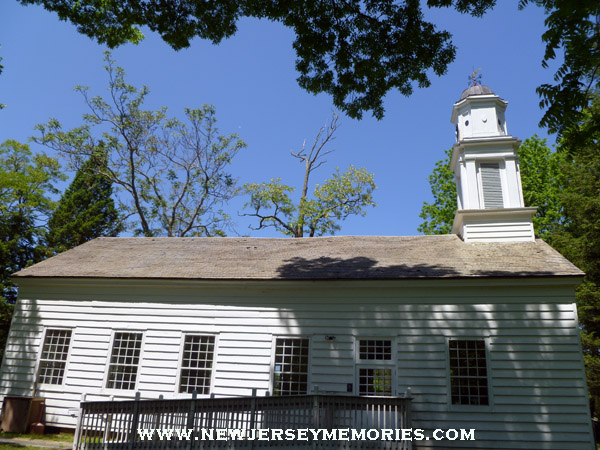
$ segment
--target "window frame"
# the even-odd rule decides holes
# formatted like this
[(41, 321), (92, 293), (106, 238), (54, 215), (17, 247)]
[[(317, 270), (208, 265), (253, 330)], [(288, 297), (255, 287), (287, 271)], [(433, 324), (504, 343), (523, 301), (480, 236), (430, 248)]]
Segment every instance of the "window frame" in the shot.
[(208, 394), (197, 393), (198, 398), (209, 398), (214, 392), (214, 384), (216, 368), (216, 361), (218, 353), (219, 339), (219, 333), (183, 332), (181, 334), (178, 357), (177, 374), (174, 392), (175, 396), (182, 398), (187, 398), (192, 396), (192, 393), (180, 392), (180, 387), (182, 376), (182, 371), (184, 370), (183, 363), (183, 357), (185, 349), (185, 338), (189, 336), (194, 336), (211, 337), (214, 339), (213, 356), (213, 364), (212, 364)]
[[(34, 384), (37, 386), (44, 387), (45, 391), (54, 387), (64, 386), (70, 364), (73, 340), (75, 328), (73, 327), (63, 327), (45, 326), (43, 332), (41, 341), (39, 346), (36, 360)], [(39, 378), (45, 341), (49, 330), (67, 331), (71, 331), (68, 348), (62, 380), (60, 384), (42, 383), (38, 382)]]
[[(102, 392), (108, 392), (122, 395), (125, 393), (130, 392), (134, 393), (138, 391), (140, 375), (143, 365), (146, 334), (146, 330), (134, 329), (112, 329), (111, 336), (107, 353), (105, 372), (102, 387)], [(136, 380), (133, 389), (121, 389), (112, 387), (108, 387), (108, 383), (110, 374), (111, 359), (115, 341), (115, 337), (117, 333), (130, 333), (141, 334), (140, 348), (140, 352), (136, 375)]]
[[(446, 338), (445, 346), (446, 358), (447, 401), (449, 411), (487, 412), (494, 410), (494, 399), (491, 380), (492, 380), (492, 376), (490, 352), (490, 337), (474, 336), (451, 336)], [(484, 342), (486, 362), (486, 373), (488, 396), (488, 405), (474, 405), (452, 404), (452, 388), (450, 372), (450, 340), (458, 341), (467, 341), (478, 340)]]
[[(312, 376), (313, 360), (312, 362), (313, 354), (313, 347), (312, 336), (304, 335), (274, 335), (272, 339), (271, 364), (270, 370), (269, 387), (268, 391), (271, 396), (276, 396), (287, 397), (295, 395), (307, 395), (311, 393), (312, 389)], [(306, 339), (308, 342), (308, 353), (307, 370), (306, 374), (307, 378), (306, 385), (306, 392), (303, 394), (277, 395), (275, 393), (275, 388), (274, 384), (275, 380), (275, 369), (277, 349), (277, 339)]]
[[(396, 337), (388, 336), (355, 336), (354, 355), (355, 365), (354, 369), (355, 375), (355, 385), (353, 390), (355, 394), (360, 396), (360, 369), (391, 369), (391, 391), (389, 395), (384, 395), (381, 397), (392, 397), (397, 395), (397, 387), (398, 383), (397, 376), (397, 341)], [(383, 359), (360, 359), (360, 347), (361, 341), (390, 341), (391, 347), (391, 357), (389, 360)]]

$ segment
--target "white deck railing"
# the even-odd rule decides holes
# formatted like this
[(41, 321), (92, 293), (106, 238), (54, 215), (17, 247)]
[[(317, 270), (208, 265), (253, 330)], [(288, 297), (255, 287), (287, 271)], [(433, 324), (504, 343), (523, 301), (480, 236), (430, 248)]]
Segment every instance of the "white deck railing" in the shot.
[[(411, 448), (410, 441), (395, 440), (397, 434), (392, 434), (393, 440), (384, 440), (382, 430), (411, 428), (411, 400), (409, 396), (397, 397), (370, 397), (320, 394), (279, 397), (250, 397), (166, 400), (139, 400), (139, 393), (134, 401), (118, 401), (82, 402), (73, 449), (78, 450), (110, 450), (177, 449), (188, 450), (222, 448), (234, 449), (275, 448), (327, 448), (346, 449), (369, 448), (407, 450)], [(347, 439), (343, 434), (335, 434), (339, 439), (332, 440), (331, 433), (326, 441), (321, 433), (315, 441), (309, 431), (307, 435), (308, 441), (290, 440), (258, 440), (260, 430), (267, 430), (267, 435), (273, 439), (272, 430), (291, 430), (297, 437), (299, 429), (349, 430)], [(214, 438), (218, 430), (239, 430), (247, 439), (209, 440), (210, 432)], [(139, 430), (174, 430), (171, 439), (162, 438), (154, 431), (151, 439), (146, 435), (143, 440)], [(366, 440), (354, 439), (353, 430), (360, 435), (361, 430), (367, 430)], [(179, 437), (178, 430), (193, 430), (189, 439)]]

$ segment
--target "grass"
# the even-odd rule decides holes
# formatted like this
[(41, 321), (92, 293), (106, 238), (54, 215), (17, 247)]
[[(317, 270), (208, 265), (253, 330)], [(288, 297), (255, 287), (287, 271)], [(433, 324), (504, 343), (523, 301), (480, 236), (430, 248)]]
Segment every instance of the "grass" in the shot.
[(25, 447), (24, 445), (10, 444), (0, 444), (0, 450), (25, 450), (23, 449), (30, 450), (49, 450), (46, 448), (37, 447), (29, 446)]
[(37, 440), (42, 440), (58, 442), (72, 443), (75, 436), (71, 433), (60, 432), (62, 433), (52, 433), (40, 435), (36, 434), (27, 434), (5, 433), (0, 433), (0, 438), (19, 438)]

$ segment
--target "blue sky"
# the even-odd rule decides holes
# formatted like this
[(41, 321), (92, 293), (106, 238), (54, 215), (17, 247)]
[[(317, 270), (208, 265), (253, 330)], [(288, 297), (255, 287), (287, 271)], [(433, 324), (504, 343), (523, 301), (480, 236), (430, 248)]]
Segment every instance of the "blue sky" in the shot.
[[(360, 122), (340, 114), (340, 127), (330, 148), (336, 150), (313, 176), (311, 182), (322, 182), (338, 167), (343, 170), (351, 164), (373, 171), (378, 188), (374, 195), (377, 207), (369, 209), (366, 217), (351, 218), (344, 221), (340, 235), (416, 235), (422, 202), (432, 200), (427, 179), (435, 164), (454, 143), (454, 131), (450, 121), (452, 105), (467, 86), (467, 77), (474, 68), (482, 67), (483, 83), (508, 102), (507, 121), (509, 133), (523, 139), (536, 133), (545, 138), (547, 133), (537, 127), (542, 114), (535, 89), (539, 84), (552, 82), (553, 70), (540, 67), (544, 49), (542, 41), (544, 15), (542, 9), (532, 6), (518, 12), (516, 0), (500, 2), (494, 10), (480, 19), (461, 15), (451, 10), (427, 10), (426, 15), (438, 26), (451, 32), (458, 50), (456, 59), (443, 77), (431, 76), (432, 86), (427, 89), (416, 89), (410, 98), (392, 90), (385, 99), (386, 116), (380, 122), (367, 115)], [(149, 86), (151, 92), (144, 107), (155, 109), (167, 105), (171, 116), (183, 117), (183, 107), (197, 107), (206, 103), (215, 105), (221, 133), (238, 133), (248, 146), (237, 157), (232, 170), (242, 183), (267, 181), (279, 176), (285, 184), (300, 186), (303, 174), (301, 164), (290, 156), (290, 150), (299, 150), (304, 139), (311, 141), (320, 127), (331, 117), (332, 101), (326, 94), (314, 96), (298, 88), (294, 66), (293, 33), (282, 25), (265, 21), (245, 19), (240, 22), (238, 34), (216, 46), (196, 38), (190, 48), (176, 52), (148, 31), (142, 44), (122, 46), (113, 52), (113, 58), (125, 69), (131, 84)], [(104, 47), (77, 33), (74, 27), (39, 7), (23, 7), (13, 0), (4, 0), (0, 6), (0, 53), (5, 70), (0, 76), (0, 101), (8, 106), (0, 112), (0, 140), (13, 139), (25, 142), (34, 134), (34, 126), (55, 116), (67, 128), (79, 125), (85, 109), (81, 96), (72, 89), (77, 84), (89, 86), (93, 94), (105, 95), (107, 82), (102, 60)], [(250, 231), (247, 218), (237, 217), (245, 198), (237, 198), (227, 208), (236, 221), (238, 234), (260, 237), (277, 237), (275, 230)]]

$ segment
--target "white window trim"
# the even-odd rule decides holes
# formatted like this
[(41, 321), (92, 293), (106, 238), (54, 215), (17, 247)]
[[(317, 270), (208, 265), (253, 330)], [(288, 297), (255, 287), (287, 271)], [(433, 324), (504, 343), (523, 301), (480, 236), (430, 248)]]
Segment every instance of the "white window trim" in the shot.
[(478, 193), (479, 204), (481, 209), (485, 210), (485, 204), (482, 181), (481, 170), (481, 163), (499, 163), (499, 173), (501, 185), (503, 205), (503, 209), (507, 207), (508, 193), (507, 187), (506, 168), (505, 161), (502, 159), (482, 159), (477, 161), (475, 165), (476, 169), (476, 173)]
[[(392, 369), (392, 387), (391, 396), (397, 395), (398, 385), (397, 372), (397, 338), (394, 336), (384, 335), (386, 336), (375, 336), (370, 335), (366, 336), (354, 336), (354, 378), (353, 395), (360, 395), (360, 375), (359, 373), (361, 368), (371, 368), (375, 369), (390, 368)], [(364, 360), (360, 359), (360, 340), (387, 340), (391, 341), (391, 360)]]
[(305, 335), (293, 335), (279, 334), (272, 336), (271, 355), (271, 359), (269, 377), (269, 384), (268, 389), (269, 395), (274, 396), (274, 377), (275, 367), (276, 345), (277, 339), (308, 339), (308, 346), (309, 350), (308, 357), (307, 390), (306, 394), (311, 394), (314, 389), (312, 382), (313, 360), (313, 336)]
[(181, 333), (178, 357), (176, 382), (174, 392), (175, 397), (180, 398), (192, 398), (192, 393), (183, 393), (179, 392), (181, 380), (181, 376), (183, 367), (183, 355), (185, 344), (185, 338), (188, 336), (203, 336), (214, 337), (213, 364), (211, 371), (211, 376), (209, 390), (209, 394), (198, 394), (198, 398), (209, 398), (214, 393), (215, 371), (216, 373), (217, 358), (219, 346), (219, 333), (185, 332)]
[[(143, 366), (146, 335), (146, 330), (136, 329), (120, 328), (111, 330), (111, 337), (108, 348), (101, 393), (104, 393), (121, 396), (127, 396), (127, 393), (135, 394), (138, 390), (139, 386), (141, 370)], [(140, 350), (140, 354), (136, 379), (135, 385), (133, 389), (125, 389), (107, 388), (110, 366), (110, 360), (114, 343), (115, 333), (125, 333), (141, 333), (142, 337)]]
[[(40, 387), (46, 390), (50, 390), (54, 388), (63, 387), (67, 378), (67, 376), (71, 359), (71, 354), (73, 346), (73, 340), (75, 333), (75, 327), (45, 326), (42, 335), (42, 339), (39, 346), (37, 354), (35, 369), (34, 385), (36, 388)], [(38, 383), (38, 380), (42, 354), (46, 337), (48, 330), (71, 330), (71, 336), (68, 349), (63, 378), (61, 383), (59, 384)]]
[[(490, 353), (490, 336), (485, 337), (479, 336), (446, 336), (445, 348), (446, 356), (446, 370), (447, 392), (447, 403), (449, 411), (482, 412), (494, 411), (494, 399), (491, 380), (492, 380), (492, 375)], [(488, 405), (457, 405), (452, 403), (451, 388), (450, 363), (449, 340), (483, 340), (485, 345), (486, 359), (486, 366), (488, 393)]]

